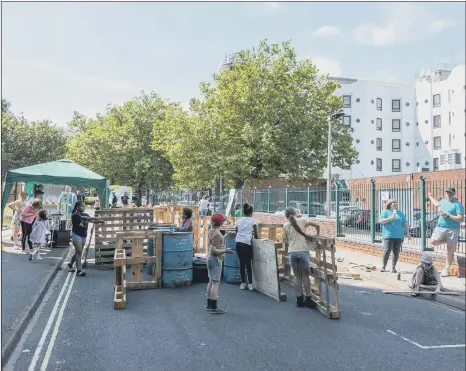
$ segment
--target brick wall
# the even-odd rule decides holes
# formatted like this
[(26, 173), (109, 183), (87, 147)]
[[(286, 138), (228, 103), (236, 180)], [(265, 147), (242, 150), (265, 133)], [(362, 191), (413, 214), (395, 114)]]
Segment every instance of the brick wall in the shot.
[[(336, 237), (336, 224), (334, 220), (330, 220), (322, 218), (313, 218), (313, 222), (320, 225), (320, 234), (324, 236), (331, 237)], [(283, 216), (276, 215), (264, 213), (254, 213), (254, 217), (259, 223), (272, 224), (283, 224), (286, 222), (286, 218)], [(308, 230), (311, 234), (315, 233), (314, 227), (309, 227)]]

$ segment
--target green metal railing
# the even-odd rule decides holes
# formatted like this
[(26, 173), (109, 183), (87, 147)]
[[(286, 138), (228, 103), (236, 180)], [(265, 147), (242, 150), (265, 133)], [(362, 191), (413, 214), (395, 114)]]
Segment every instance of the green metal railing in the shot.
[[(428, 192), (437, 200), (444, 197), (444, 190), (448, 187), (456, 187), (456, 197), (464, 206), (466, 202), (466, 186), (464, 178), (453, 181), (428, 181), (423, 178), (411, 179), (407, 182), (397, 183), (379, 183), (374, 180), (368, 183), (351, 185), (349, 189), (343, 188), (338, 184), (331, 191), (331, 201), (327, 202), (326, 186), (319, 186), (297, 187), (254, 189), (238, 189), (233, 203), (241, 205), (245, 202), (253, 204), (255, 212), (284, 215), (285, 207), (293, 207), (300, 210), (304, 216), (325, 217), (329, 206), (331, 217), (336, 220), (336, 232), (338, 236), (373, 242), (379, 242), (383, 241), (382, 232), (382, 227), (379, 222), (379, 217), (387, 200), (394, 198), (398, 200), (399, 208), (406, 216), (409, 224), (410, 238), (405, 240), (404, 245), (425, 250), (431, 250), (429, 240), (438, 220), (438, 209), (429, 201)], [(189, 205), (196, 205), (199, 201), (199, 193), (187, 191), (170, 191), (157, 194), (155, 202), (179, 203)], [(461, 228), (458, 246), (458, 252), (466, 253), (466, 230)], [(224, 212), (228, 199), (229, 192), (225, 189), (224, 193)], [(212, 207), (213, 211), (217, 211), (220, 206), (217, 202), (213, 202)], [(214, 201), (218, 199), (218, 191), (213, 193)], [(447, 248), (443, 245), (435, 248), (442, 250)]]

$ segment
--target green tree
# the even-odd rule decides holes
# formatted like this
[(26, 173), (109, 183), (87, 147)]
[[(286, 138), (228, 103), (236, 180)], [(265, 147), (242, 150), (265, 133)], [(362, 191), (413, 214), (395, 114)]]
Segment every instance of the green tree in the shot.
[[(213, 75), (213, 83), (201, 83), (201, 100), (191, 100), (190, 115), (178, 108), (171, 111), (163, 121), (156, 121), (154, 125), (161, 135), (154, 142), (155, 148), (162, 149), (174, 167), (176, 180), (183, 185), (196, 184), (205, 184), (221, 176), (238, 187), (247, 179), (261, 179), (285, 175), (292, 181), (310, 181), (321, 177), (326, 166), (328, 122), (333, 115), (341, 111), (342, 99), (334, 94), (338, 84), (320, 73), (310, 60), (298, 60), (295, 51), (290, 42), (285, 42), (280, 45), (270, 45), (264, 39), (257, 49), (243, 50), (232, 55), (220, 73)], [(333, 165), (338, 166), (354, 163), (357, 153), (353, 146), (349, 128), (344, 125), (341, 119), (331, 119), (333, 144), (332, 151)]]
[(110, 179), (113, 184), (132, 186), (138, 194), (140, 200), (143, 192), (150, 189), (159, 190), (168, 188), (172, 183), (172, 176), (173, 170), (171, 164), (162, 156), (161, 152), (152, 148), (152, 141), (155, 134), (153, 122), (156, 118), (163, 119), (166, 109), (171, 106), (155, 93), (147, 95), (143, 92), (141, 96), (128, 101), (121, 106), (108, 106), (105, 114), (97, 115), (97, 119), (90, 119), (76, 112), (69, 126), (74, 135), (67, 142), (68, 156), (75, 161)]
[(8, 170), (19, 168), (56, 160), (64, 158), (66, 149), (65, 146), (66, 140), (64, 130), (56, 126), (48, 120), (28, 122), (25, 118), (16, 116), (9, 111), (9, 103), (4, 111), (4, 103), (2, 99), (2, 179), (4, 179)]

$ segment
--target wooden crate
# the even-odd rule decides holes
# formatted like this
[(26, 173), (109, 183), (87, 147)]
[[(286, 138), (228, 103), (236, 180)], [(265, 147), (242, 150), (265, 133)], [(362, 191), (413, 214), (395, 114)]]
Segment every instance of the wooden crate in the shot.
[[(131, 232), (118, 232), (116, 238), (116, 248), (114, 256), (114, 269), (115, 273), (114, 294), (114, 309), (125, 309), (127, 304), (126, 290), (150, 289), (161, 288), (162, 284), (161, 280), (162, 276), (162, 232), (158, 231), (133, 231)], [(144, 252), (143, 243), (148, 238), (155, 238), (155, 247), (153, 256), (149, 256)], [(144, 264), (155, 264), (151, 281), (144, 281), (142, 278)], [(123, 246), (127, 240), (131, 240), (131, 246), (132, 256), (128, 257)], [(126, 267), (128, 264), (131, 268), (131, 282), (126, 281)]]
[[(310, 275), (315, 279), (315, 283), (312, 289), (311, 298), (316, 305), (318, 310), (329, 318), (333, 319), (337, 319), (341, 317), (338, 293), (339, 288), (338, 283), (337, 267), (335, 257), (335, 239), (331, 238), (315, 236), (309, 236), (308, 239), (311, 250), (314, 253), (310, 263)], [(334, 304), (329, 303), (332, 295)], [(322, 283), (325, 287), (325, 291), (322, 290)]]
[[(152, 208), (116, 208), (100, 210), (95, 212), (95, 216), (104, 221), (104, 224), (96, 224), (95, 229), (95, 267), (106, 267), (111, 268), (113, 264), (116, 245), (116, 234), (120, 232), (143, 231), (148, 230), (149, 226), (153, 224), (153, 214), (154, 212)], [(125, 240), (122, 247), (127, 250), (127, 255), (130, 255), (131, 244), (131, 240)], [(144, 248), (147, 248), (147, 240), (143, 240)]]

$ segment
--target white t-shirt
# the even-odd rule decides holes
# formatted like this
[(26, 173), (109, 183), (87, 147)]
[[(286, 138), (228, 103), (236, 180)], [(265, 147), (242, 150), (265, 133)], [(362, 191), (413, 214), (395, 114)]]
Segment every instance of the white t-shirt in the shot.
[(207, 200), (203, 199), (199, 202), (199, 206), (200, 210), (207, 210), (209, 208), (210, 202)]
[(251, 217), (241, 217), (236, 223), (237, 232), (236, 235), (236, 242), (244, 243), (250, 245), (252, 244), (252, 240), (254, 232), (254, 225), (257, 225), (256, 221)]
[(30, 241), (34, 244), (44, 244), (46, 240), (46, 234), (51, 233), (49, 232), (50, 228), (49, 221), (47, 220), (44, 221), (40, 220), (36, 220), (34, 223), (32, 231), (30, 235)]

